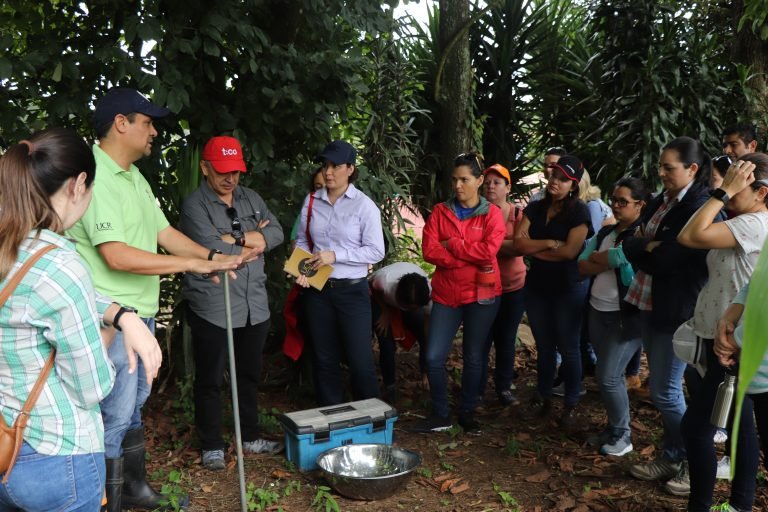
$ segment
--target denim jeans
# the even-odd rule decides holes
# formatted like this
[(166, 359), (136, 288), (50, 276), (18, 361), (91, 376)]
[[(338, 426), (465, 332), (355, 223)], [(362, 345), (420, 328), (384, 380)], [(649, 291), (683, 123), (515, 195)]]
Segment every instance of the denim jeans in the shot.
[(372, 317), (368, 282), (364, 280), (353, 285), (333, 287), (327, 284), (321, 292), (309, 287), (303, 294), (302, 305), (313, 347), (314, 379), (319, 406), (334, 405), (345, 402), (344, 376), (341, 366), (342, 361), (348, 363), (352, 382), (352, 395), (355, 400), (379, 397), (379, 389), (372, 347)]
[[(194, 350), (195, 374), (194, 384), (195, 422), (202, 450), (227, 449), (222, 435), (223, 411), (222, 389), (225, 371), (229, 369), (227, 330), (207, 321), (188, 309), (188, 322), (192, 331), (192, 339)], [(258, 387), (262, 366), (262, 350), (269, 331), (270, 320), (253, 325), (248, 325), (233, 329), (233, 339), (237, 380), (240, 424), (243, 442), (256, 441), (260, 436), (258, 410)], [(231, 395), (228, 388), (225, 396)]]
[(431, 316), (427, 347), (426, 361), (432, 401), (433, 413), (442, 417), (449, 416), (448, 385), (448, 377), (445, 365), (455, 336), (463, 321), (462, 355), (463, 359), (462, 385), (460, 413), (471, 413), (476, 407), (481, 386), (488, 334), (498, 311), (500, 302), (497, 297), (493, 304), (482, 305), (477, 303), (471, 303), (454, 308), (434, 302)]
[(661, 414), (664, 428), (663, 441), (663, 455), (671, 461), (677, 462), (686, 459), (686, 452), (680, 430), (680, 422), (685, 411), (686, 407), (682, 384), (686, 363), (681, 360), (674, 354), (672, 340), (673, 333), (659, 331), (653, 328), (651, 321), (651, 311), (643, 311), (642, 326), (643, 345), (646, 353), (649, 369), (649, 389), (652, 401)]
[(565, 390), (564, 404), (568, 406), (574, 406), (578, 403), (581, 384), (581, 361), (580, 348), (581, 328), (583, 320), (584, 303), (588, 288), (588, 281), (581, 281), (567, 289), (556, 292), (526, 289), (526, 306), (529, 323), (535, 340), (538, 354), (537, 361), (537, 391), (543, 397), (551, 397), (554, 378), (557, 369), (556, 354), (559, 350), (562, 360), (560, 376), (564, 380)]
[[(706, 353), (707, 371), (695, 394), (690, 394), (690, 403), (682, 419), (681, 427), (687, 450), (690, 473), (691, 492), (689, 496), (688, 510), (695, 512), (708, 512), (712, 504), (713, 491), (716, 481), (717, 460), (713, 439), (715, 428), (710, 422), (710, 417), (719, 385), (723, 380), (725, 373), (713, 351), (713, 340), (704, 340)], [(759, 446), (753, 418), (752, 399), (747, 394), (743, 403), (738, 440), (735, 473), (731, 486), (730, 505), (741, 510), (751, 510), (755, 495), (757, 470), (759, 463)]]
[(481, 389), (480, 396), (483, 396), (487, 380), (488, 362), (491, 346), (495, 346), (496, 363), (494, 377), (495, 388), (497, 393), (509, 389), (516, 375), (515, 366), (515, 353), (518, 328), (525, 309), (525, 293), (523, 289), (503, 293), (500, 298), (500, 305), (490, 333), (484, 356), (483, 373), (481, 380)]
[[(113, 389), (100, 403), (105, 432), (105, 457), (110, 458), (117, 458), (122, 456), (122, 444), (126, 431), (142, 428), (141, 409), (149, 396), (151, 391), (151, 386), (146, 383), (146, 373), (141, 359), (137, 357), (137, 367), (135, 372), (130, 375), (127, 353), (124, 346), (123, 333), (118, 330), (108, 350), (108, 356), (114, 365), (116, 373)], [(153, 334), (155, 330), (155, 318), (141, 318)]]
[(626, 388), (625, 373), (624, 369), (642, 345), (641, 337), (628, 340), (624, 340), (621, 335), (622, 315), (621, 311), (601, 312), (590, 306), (588, 319), (590, 336), (597, 354), (596, 378), (600, 388), (601, 398), (606, 409), (608, 421), (608, 428), (614, 436), (625, 436), (630, 434), (630, 404)]
[(65, 511), (70, 512), (93, 512), (99, 510), (106, 478), (105, 462), (103, 453), (62, 456), (53, 456), (38, 454), (28, 443), (24, 442), (7, 484), (0, 483), (0, 512), (22, 511), (37, 512)]

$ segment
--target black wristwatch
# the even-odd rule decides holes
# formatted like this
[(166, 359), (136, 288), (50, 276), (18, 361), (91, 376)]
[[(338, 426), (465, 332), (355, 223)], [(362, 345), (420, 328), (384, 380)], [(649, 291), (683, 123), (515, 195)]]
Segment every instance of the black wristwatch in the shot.
[(132, 307), (121, 306), (117, 313), (115, 315), (112, 322), (112, 326), (118, 331), (122, 331), (122, 329), (119, 325), (119, 321), (124, 313), (135, 313), (138, 311)]
[(241, 230), (236, 230), (231, 233), (232, 237), (233, 235), (235, 245), (240, 246), (245, 246), (245, 241), (244, 234)]
[(728, 194), (722, 188), (719, 188), (712, 190), (709, 192), (710, 196), (723, 202), (723, 203), (727, 203), (728, 202), (730, 198)]

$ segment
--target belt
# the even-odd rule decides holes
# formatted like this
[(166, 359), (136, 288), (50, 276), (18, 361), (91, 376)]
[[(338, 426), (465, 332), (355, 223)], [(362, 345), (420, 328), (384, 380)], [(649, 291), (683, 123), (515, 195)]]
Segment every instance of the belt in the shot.
[(326, 283), (330, 288), (338, 288), (352, 286), (367, 281), (367, 277), (360, 277), (362, 278), (341, 279), (329, 278)]

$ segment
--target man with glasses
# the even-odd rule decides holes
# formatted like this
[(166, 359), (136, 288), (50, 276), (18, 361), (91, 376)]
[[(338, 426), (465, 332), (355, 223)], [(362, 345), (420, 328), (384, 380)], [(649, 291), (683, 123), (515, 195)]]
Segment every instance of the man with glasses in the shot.
[(540, 200), (545, 197), (546, 182), (550, 179), (552, 172), (552, 166), (559, 161), (559, 158), (568, 153), (564, 147), (551, 147), (546, 149), (543, 161), (543, 172), (545, 180), (544, 185), (537, 191), (531, 195), (529, 202)]
[[(181, 231), (198, 243), (210, 249), (210, 258), (219, 253), (235, 256), (249, 250), (262, 255), (281, 244), (284, 238), (281, 226), (260, 195), (251, 189), (239, 185), (240, 174), (246, 171), (241, 145), (234, 137), (219, 136), (211, 138), (204, 148), (200, 165), (205, 180), (183, 203), (179, 226)], [(192, 329), (195, 365), (194, 393), (196, 426), (201, 442), (203, 464), (207, 469), (222, 470), (226, 467), (224, 458), (226, 447), (222, 434), (222, 406), (221, 391), (228, 359), (226, 324), (223, 290), (200, 275), (186, 274), (183, 285), (183, 296), (188, 302), (188, 322)], [(230, 282), (231, 308), (243, 448), (246, 453), (278, 453), (284, 448), (282, 443), (263, 439), (260, 435), (258, 421), (257, 387), (261, 372), (262, 350), (269, 331), (270, 318), (263, 256), (237, 270), (237, 279)]]
[[(153, 121), (169, 114), (169, 109), (155, 105), (137, 91), (127, 88), (113, 88), (97, 101), (93, 119), (98, 143), (92, 146), (96, 162), (96, 178), (91, 202), (85, 214), (67, 233), (77, 244), (77, 250), (89, 265), (96, 290), (119, 301), (125, 311), (136, 311), (154, 332), (154, 318), (159, 308), (160, 275), (181, 272), (212, 273), (236, 268), (243, 259), (239, 256), (218, 256), (214, 262), (208, 259), (209, 249), (199, 245), (169, 225), (148, 183), (133, 163), (150, 154), (157, 132)], [(141, 410), (151, 391), (140, 360), (134, 373), (129, 373), (128, 355), (124, 347), (122, 333), (118, 332), (107, 352), (117, 371), (113, 390), (101, 403), (105, 434), (107, 511), (132, 508), (157, 509), (165, 498), (150, 487), (146, 480), (144, 439)], [(157, 254), (158, 244), (167, 251), (169, 255)]]

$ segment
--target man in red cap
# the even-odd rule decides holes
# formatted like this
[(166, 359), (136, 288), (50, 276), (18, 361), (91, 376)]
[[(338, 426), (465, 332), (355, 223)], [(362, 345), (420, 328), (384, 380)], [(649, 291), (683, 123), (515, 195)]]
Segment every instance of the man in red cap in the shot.
[[(257, 255), (229, 256), (219, 255), (214, 262), (209, 257), (209, 249), (196, 243), (169, 225), (148, 183), (133, 163), (151, 154), (154, 138), (158, 135), (153, 120), (167, 116), (169, 109), (155, 105), (137, 91), (127, 88), (113, 88), (97, 101), (93, 119), (99, 143), (92, 146), (97, 167), (92, 200), (84, 216), (66, 233), (77, 242), (77, 250), (88, 264), (97, 291), (113, 298), (121, 304), (121, 311), (136, 311), (154, 333), (154, 318), (159, 308), (160, 275), (180, 272), (213, 273), (237, 268), (244, 260)], [(147, 377), (140, 359), (134, 373), (129, 372), (128, 356), (123, 343), (122, 333), (118, 332), (109, 348), (109, 356), (117, 371), (113, 390), (101, 403), (105, 440), (107, 511), (112, 512), (130, 508), (157, 509), (164, 498), (146, 482), (144, 438), (141, 410), (151, 391), (151, 377)], [(158, 254), (158, 246), (162, 247), (170, 254)]]
[[(239, 186), (240, 174), (246, 171), (241, 145), (234, 137), (221, 136), (210, 139), (204, 148), (200, 165), (205, 181), (183, 202), (179, 229), (196, 242), (210, 249), (212, 255), (218, 253), (234, 256), (250, 251), (260, 254), (271, 250), (283, 242), (284, 236), (281, 226), (260, 195), (251, 189)], [(226, 467), (224, 457), (226, 446), (221, 432), (222, 420), (221, 389), (228, 357), (226, 324), (223, 289), (198, 275), (186, 274), (183, 285), (183, 295), (188, 301), (188, 322), (191, 327), (196, 371), (194, 385), (195, 421), (201, 444), (203, 465), (210, 470), (222, 470)], [(258, 421), (257, 387), (261, 370), (261, 352), (269, 331), (270, 319), (263, 258), (259, 258), (237, 270), (237, 279), (230, 282), (231, 310), (243, 446), (244, 452), (276, 454), (283, 449), (283, 444), (260, 437)]]

